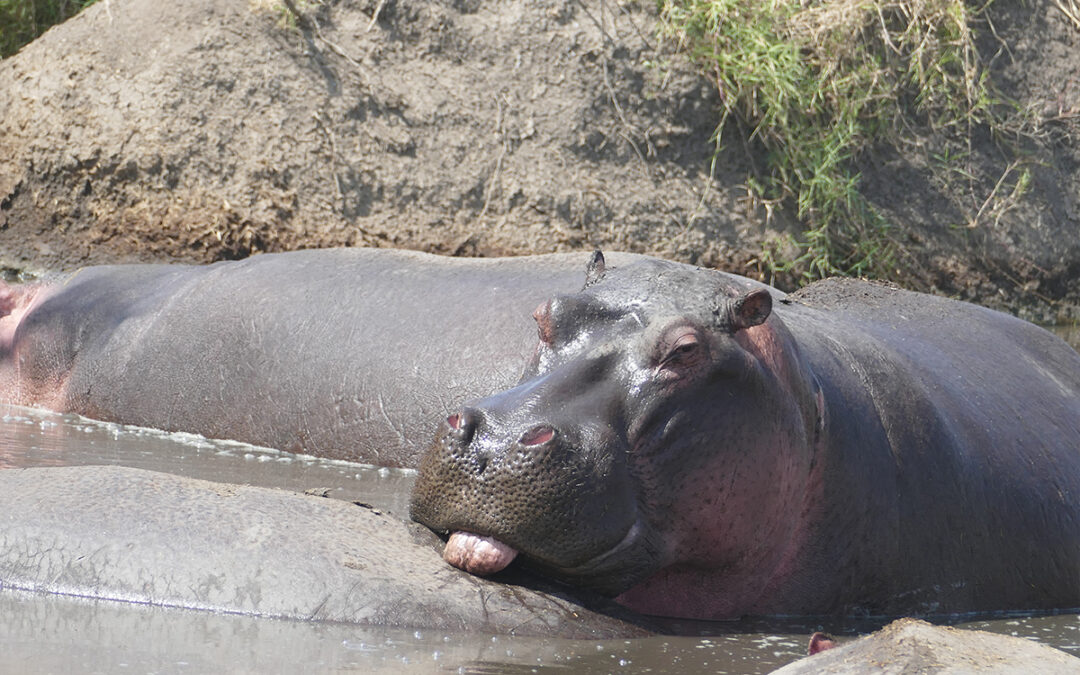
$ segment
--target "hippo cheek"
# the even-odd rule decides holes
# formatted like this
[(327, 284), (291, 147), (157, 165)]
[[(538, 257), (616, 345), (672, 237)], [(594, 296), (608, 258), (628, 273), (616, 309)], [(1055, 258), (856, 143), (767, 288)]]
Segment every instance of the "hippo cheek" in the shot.
[(620, 453), (611, 451), (611, 443), (584, 442), (582, 437), (596, 434), (580, 434), (542, 424), (530, 426), (508, 443), (497, 441), (496, 434), (474, 429), (462, 434), (462, 420), (452, 415), (432, 450), (423, 458), (410, 507), (412, 518), (438, 532), (452, 534), (445, 553), (446, 560), (470, 572), (484, 574), (498, 571), (519, 553), (526, 564), (548, 575), (615, 594), (653, 571), (649, 539), (638, 518), (634, 492)]
[(798, 561), (787, 556), (809, 533), (801, 527), (807, 491), (808, 470), (805, 458), (789, 437), (793, 432), (783, 424), (754, 424), (739, 428), (750, 417), (744, 410), (731, 417), (717, 416), (726, 434), (668, 433), (663, 453), (636, 452), (635, 474), (652, 501), (649, 511), (669, 526), (663, 529), (663, 547), (667, 554), (661, 570), (615, 598), (621, 604), (645, 614), (702, 618), (730, 618), (756, 606), (771, 580)]

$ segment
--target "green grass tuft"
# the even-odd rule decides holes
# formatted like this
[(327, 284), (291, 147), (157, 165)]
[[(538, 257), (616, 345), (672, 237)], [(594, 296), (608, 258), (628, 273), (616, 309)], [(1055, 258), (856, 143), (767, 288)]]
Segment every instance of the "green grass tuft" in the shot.
[(96, 0), (0, 0), (0, 58), (5, 58), (13, 54), (51, 27), (73, 16), (89, 5), (93, 4)]
[(746, 182), (757, 200), (789, 207), (806, 226), (802, 235), (768, 242), (759, 259), (770, 275), (794, 276), (804, 281), (836, 274), (887, 278), (895, 276), (898, 249), (889, 224), (859, 193), (859, 177), (852, 169), (853, 160), (870, 144), (896, 141), (905, 128), (918, 125), (966, 135), (975, 125), (991, 123), (996, 102), (984, 72), (980, 72), (971, 24), (984, 7), (972, 11), (960, 0), (659, 0), (663, 28), (717, 86), (723, 107), (716, 140), (719, 149), (723, 134), (736, 129), (765, 151), (767, 166)]

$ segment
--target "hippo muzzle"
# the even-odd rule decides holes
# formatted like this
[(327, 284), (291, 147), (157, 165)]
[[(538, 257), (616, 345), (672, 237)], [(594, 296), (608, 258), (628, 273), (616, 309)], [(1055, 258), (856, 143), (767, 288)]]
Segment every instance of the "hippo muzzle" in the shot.
[(541, 378), (469, 405), (446, 419), (431, 450), (423, 457), (410, 508), (412, 518), (438, 532), (450, 535), (444, 557), (453, 565), (480, 575), (500, 571), (520, 552), (526, 564), (548, 575), (615, 595), (653, 570), (653, 557), (638, 511), (621, 444), (611, 426), (598, 423), (605, 416), (574, 414), (585, 423), (569, 421), (574, 402), (540, 414), (535, 401), (551, 399), (539, 390), (551, 390), (552, 383)]

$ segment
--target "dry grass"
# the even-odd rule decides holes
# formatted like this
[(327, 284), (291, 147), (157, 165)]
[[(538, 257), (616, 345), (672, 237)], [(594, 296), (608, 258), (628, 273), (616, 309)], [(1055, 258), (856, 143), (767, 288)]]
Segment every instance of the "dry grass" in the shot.
[(1054, 0), (1055, 4), (1070, 22), (1080, 31), (1080, 3), (1076, 0)]

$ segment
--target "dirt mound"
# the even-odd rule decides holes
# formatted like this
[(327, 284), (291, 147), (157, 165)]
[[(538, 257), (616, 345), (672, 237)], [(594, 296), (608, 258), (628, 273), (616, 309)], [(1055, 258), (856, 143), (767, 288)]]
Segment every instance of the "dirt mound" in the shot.
[[(300, 5), (302, 19), (274, 6), (208, 0), (164, 5), (146, 0), (112, 0), (94, 5), (0, 64), (0, 264), (20, 268), (54, 268), (121, 260), (212, 260), (301, 247), (344, 245), (396, 246), (471, 256), (545, 252), (595, 246), (640, 251), (754, 275), (753, 259), (768, 236), (797, 225), (791, 216), (749, 203), (743, 185), (755, 159), (731, 141), (710, 172), (718, 94), (684, 59), (659, 41), (653, 3), (559, 0), (501, 2), (396, 0)], [(999, 0), (997, 33), (1010, 46), (993, 61), (1009, 95), (1039, 108), (1040, 134), (1024, 141), (1037, 166), (1031, 192), (1005, 213), (983, 214), (969, 225), (1005, 166), (992, 138), (972, 147), (976, 175), (949, 185), (935, 184), (922, 168), (926, 152), (869, 154), (861, 167), (867, 197), (911, 234), (905, 283), (1050, 316), (1080, 303), (1080, 152), (1077, 142), (1080, 110), (1080, 34), (1050, 0), (1023, 5)]]
[(605, 3), (586, 9), (575, 2), (470, 3), (388, 2), (372, 22), (377, 2), (323, 6), (296, 30), (281, 26), (276, 12), (220, 0), (164, 5), (146, 0), (115, 0), (92, 7), (2, 64), (0, 90), (8, 92), (2, 110), (0, 193), (4, 201), (3, 248), (39, 264), (169, 256), (204, 260), (305, 246), (392, 245), (452, 253), (520, 253), (601, 245), (721, 262), (725, 245), (751, 224), (735, 215), (735, 196), (706, 188), (715, 96), (693, 73), (655, 67), (655, 24), (646, 12)]

